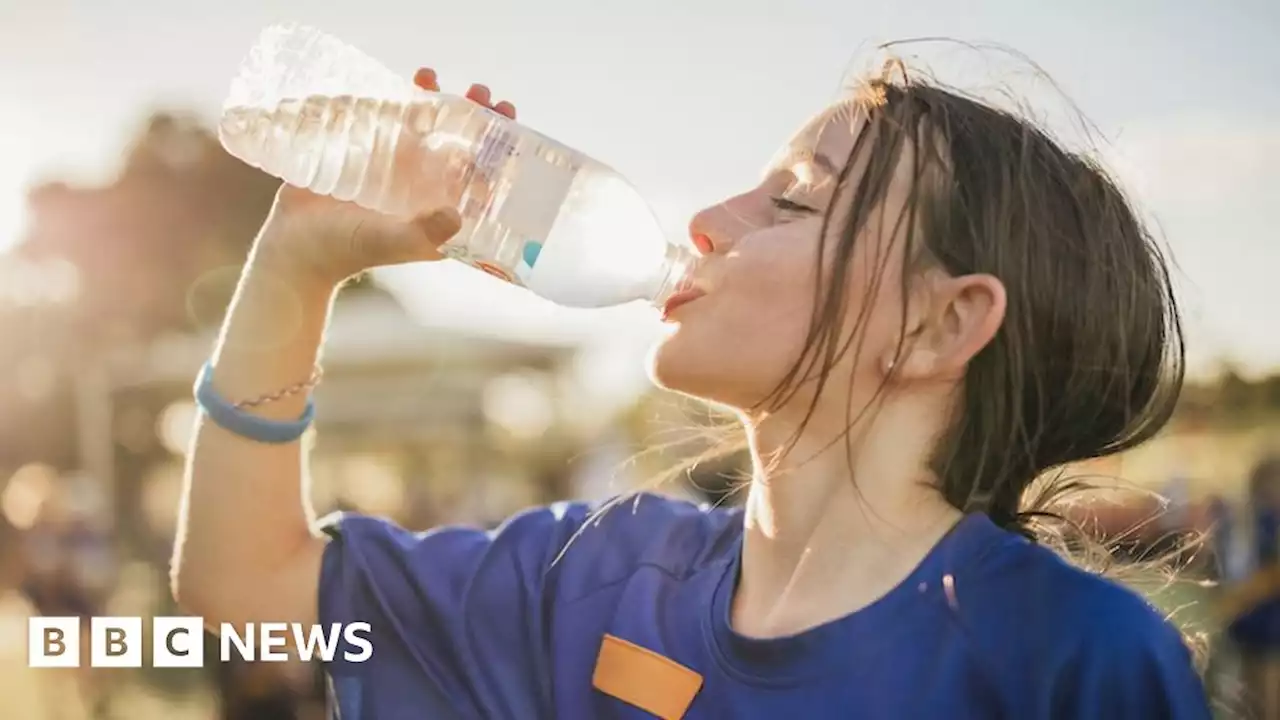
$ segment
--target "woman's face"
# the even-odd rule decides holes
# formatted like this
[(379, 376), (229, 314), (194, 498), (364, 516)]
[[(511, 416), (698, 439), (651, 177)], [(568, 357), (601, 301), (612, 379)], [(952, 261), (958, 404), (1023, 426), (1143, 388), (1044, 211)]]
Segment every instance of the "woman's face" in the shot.
[[(672, 330), (650, 356), (650, 374), (660, 386), (741, 409), (749, 409), (770, 394), (801, 355), (814, 309), (820, 239), (824, 213), (835, 202), (825, 249), (829, 257), (836, 247), (864, 160), (856, 160), (840, 198), (833, 197), (838, 173), (848, 159), (866, 118), (854, 103), (840, 103), (816, 115), (779, 152), (756, 187), (699, 212), (690, 223), (691, 238), (704, 256), (693, 275), (694, 285), (706, 295), (673, 310), (668, 320)], [(850, 329), (866, 307), (861, 349), (847, 354), (830, 377), (825, 393), (841, 393), (846, 400), (872, 377), (882, 378), (885, 351), (891, 352), (901, 316), (901, 252), (884, 255), (889, 246), (880, 224), (891, 227), (903, 204), (903, 172), (910, 164), (900, 162), (883, 205), (886, 212), (873, 211), (855, 246), (845, 292), (846, 326)]]

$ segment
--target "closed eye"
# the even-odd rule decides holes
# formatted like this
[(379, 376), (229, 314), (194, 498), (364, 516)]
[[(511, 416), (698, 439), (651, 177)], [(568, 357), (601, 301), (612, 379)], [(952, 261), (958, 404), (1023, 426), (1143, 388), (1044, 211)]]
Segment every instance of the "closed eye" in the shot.
[(820, 212), (818, 209), (796, 202), (784, 197), (777, 196), (769, 198), (777, 210), (787, 212), (792, 212), (808, 214), (817, 214)]

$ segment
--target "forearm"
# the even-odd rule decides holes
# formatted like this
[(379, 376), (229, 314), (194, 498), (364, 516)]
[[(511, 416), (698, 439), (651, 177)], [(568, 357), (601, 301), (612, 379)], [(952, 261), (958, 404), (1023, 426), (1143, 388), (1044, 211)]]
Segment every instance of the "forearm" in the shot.
[[(269, 619), (304, 621), (314, 617), (314, 593), (322, 542), (312, 533), (310, 507), (304, 486), (304, 452), (300, 441), (282, 445), (261, 443), (237, 436), (202, 416), (189, 454), (174, 563), (175, 592), (183, 604), (205, 616), (230, 621), (262, 620), (267, 607), (273, 615), (284, 608), (295, 617)], [(281, 266), (257, 257), (248, 262), (213, 355), (213, 385), (219, 395), (233, 402), (259, 396), (307, 379), (317, 361), (333, 294), (333, 285), (294, 279)], [(304, 411), (307, 393), (301, 393), (253, 408), (252, 413), (274, 420), (294, 420)], [(279, 593), (297, 593), (296, 601), (283, 601)]]

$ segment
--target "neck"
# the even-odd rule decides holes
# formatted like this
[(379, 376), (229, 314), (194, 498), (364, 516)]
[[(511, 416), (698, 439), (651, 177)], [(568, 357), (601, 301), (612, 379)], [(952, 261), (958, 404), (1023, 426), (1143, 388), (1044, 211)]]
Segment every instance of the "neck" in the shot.
[(879, 598), (905, 579), (961, 515), (933, 489), (934, 479), (925, 462), (935, 436), (928, 419), (939, 417), (929, 403), (900, 400), (887, 403), (844, 438), (841, 425), (812, 422), (794, 445), (796, 425), (780, 414), (749, 423), (748, 430), (756, 469), (747, 499), (741, 581), (734, 599), (734, 626), (741, 633), (763, 637), (793, 634), (855, 611)]

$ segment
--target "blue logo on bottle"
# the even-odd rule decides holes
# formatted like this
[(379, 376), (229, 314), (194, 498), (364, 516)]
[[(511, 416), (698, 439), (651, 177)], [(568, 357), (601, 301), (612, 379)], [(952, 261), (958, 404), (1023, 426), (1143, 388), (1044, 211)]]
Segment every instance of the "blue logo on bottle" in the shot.
[(532, 270), (538, 259), (543, 248), (542, 243), (534, 241), (526, 241), (522, 248), (521, 254), (521, 258), (515, 270), (516, 277), (523, 283), (527, 282), (528, 276)]
[(542, 244), (534, 241), (527, 241), (523, 247), (522, 254), (523, 261), (530, 269), (534, 266), (542, 250)]

